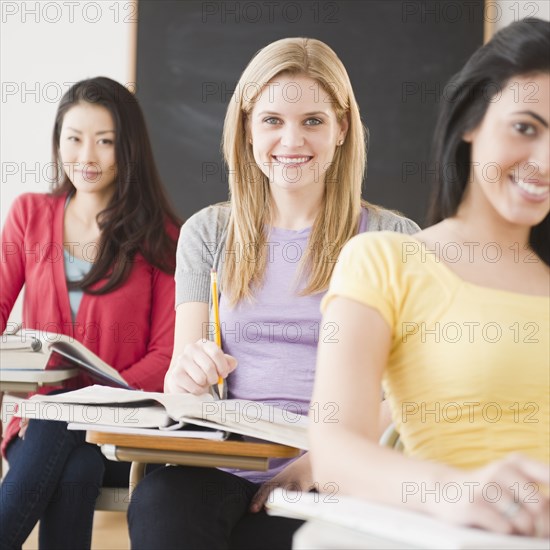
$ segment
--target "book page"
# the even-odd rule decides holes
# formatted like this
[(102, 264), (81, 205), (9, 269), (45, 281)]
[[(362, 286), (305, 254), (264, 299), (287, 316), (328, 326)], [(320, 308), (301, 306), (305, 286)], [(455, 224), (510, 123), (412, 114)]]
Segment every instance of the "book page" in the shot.
[(104, 426), (119, 426), (126, 429), (143, 428), (157, 428), (173, 424), (173, 420), (169, 418), (164, 407), (153, 401), (144, 401), (133, 403), (118, 403), (92, 404), (65, 402), (58, 398), (66, 394), (58, 394), (50, 396), (46, 395), (35, 396), (26, 400), (15, 398), (11, 402), (17, 404), (17, 410), (9, 411), (3, 411), (3, 415), (7, 416), (11, 415), (29, 419), (37, 419), (85, 424), (90, 428)]
[(0, 349), (0, 369), (5, 371), (20, 370), (30, 370), (37, 371), (44, 370), (49, 358), (49, 353), (45, 353), (41, 350), (35, 352), (28, 348), (23, 349)]
[[(129, 428), (126, 426), (114, 426), (98, 425), (93, 427), (101, 432), (112, 433), (135, 435), (176, 438), (204, 439), (218, 441), (224, 441), (227, 437), (227, 433), (219, 430), (207, 430), (193, 429), (193, 427), (176, 429), (176, 430), (152, 428)], [(91, 429), (90, 425), (85, 423), (75, 423), (68, 423), (68, 430), (81, 430), (85, 431)]]
[(1, 360), (0, 367), (4, 370), (41, 370), (80, 367), (103, 382), (126, 388), (130, 387), (117, 370), (110, 366), (74, 338), (64, 335), (37, 330), (25, 329), (14, 335), (2, 335), (0, 344)]
[(18, 350), (28, 352), (38, 351), (40, 349), (41, 343), (37, 338), (29, 338), (25, 339), (18, 335), (14, 334), (2, 334), (0, 338), (0, 351), (11, 350), (9, 351)]
[(371, 535), (393, 541), (406, 543), (419, 548), (430, 549), (459, 549), (548, 550), (550, 540), (530, 537), (495, 534), (484, 530), (457, 526), (438, 520), (427, 515), (397, 507), (392, 507), (342, 495), (337, 492), (331, 494), (325, 493), (303, 493), (276, 488), (268, 497), (266, 504), (269, 514), (305, 519), (316, 519), (340, 525)]
[(165, 427), (176, 423), (181, 419), (170, 417), (163, 401), (178, 401), (185, 411), (201, 411), (202, 402), (212, 400), (212, 396), (208, 395), (199, 397), (189, 394), (176, 394), (170, 395), (159, 393), (125, 389), (99, 385), (92, 385), (78, 390), (51, 395), (35, 395), (27, 400), (19, 400), (19, 416), (30, 419), (35, 418), (83, 423), (91, 425), (123, 426), (125, 428), (154, 428)]
[[(102, 405), (133, 404), (137, 406), (143, 402), (155, 401), (166, 409), (170, 408), (178, 413), (181, 409), (186, 412), (200, 411), (203, 402), (213, 401), (213, 397), (208, 394), (201, 396), (195, 396), (191, 394), (167, 394), (155, 392), (117, 388), (95, 384), (84, 388), (64, 393), (52, 395), (35, 395), (30, 400), (39, 401), (58, 402)], [(178, 403), (178, 408), (172, 403)]]
[[(86, 371), (89, 375), (98, 379), (103, 382), (126, 388), (131, 388), (117, 370), (109, 366), (79, 343), (75, 341), (71, 343), (60, 341), (49, 345), (52, 355), (57, 354), (66, 359), (65, 363), (75, 363)], [(76, 347), (75, 343), (80, 345)]]
[[(96, 372), (105, 375), (106, 378), (115, 382), (124, 387), (129, 387), (118, 371), (106, 363), (77, 340), (70, 336), (51, 333), (41, 331), (39, 335), (40, 340), (45, 348), (56, 352), (63, 356), (73, 360), (78, 364), (91, 372)], [(26, 333), (32, 332), (27, 329)]]
[[(96, 385), (57, 395), (34, 395), (29, 402), (77, 404), (86, 405), (89, 409), (93, 404), (99, 408), (112, 408), (132, 405), (136, 408), (153, 404), (164, 411), (164, 422), (155, 426), (168, 425), (170, 419), (222, 430), (226, 430), (239, 434), (304, 449), (308, 449), (307, 428), (307, 418), (289, 409), (281, 409), (273, 406), (247, 400), (227, 400), (217, 401), (209, 394), (198, 396), (190, 394), (169, 394), (132, 390)], [(139, 417), (145, 419), (146, 413), (141, 411)], [(116, 425), (118, 423), (110, 420), (110, 424)], [(149, 422), (148, 427), (156, 425)]]
[(282, 409), (271, 405), (245, 400), (229, 399), (220, 401), (206, 402), (201, 405), (201, 410), (193, 414), (178, 411), (178, 417), (188, 422), (213, 428), (226, 429), (238, 434), (266, 440), (307, 450), (308, 446), (307, 428), (308, 424), (308, 418), (290, 409)]

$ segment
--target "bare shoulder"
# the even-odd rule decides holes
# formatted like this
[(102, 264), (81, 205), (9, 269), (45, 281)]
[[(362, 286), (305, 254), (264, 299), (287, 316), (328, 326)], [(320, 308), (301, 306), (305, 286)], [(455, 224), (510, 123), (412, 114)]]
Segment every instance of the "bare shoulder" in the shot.
[(452, 234), (447, 227), (446, 220), (443, 221), (419, 231), (413, 234), (416, 239), (422, 242), (429, 243), (439, 243), (444, 244), (452, 240)]

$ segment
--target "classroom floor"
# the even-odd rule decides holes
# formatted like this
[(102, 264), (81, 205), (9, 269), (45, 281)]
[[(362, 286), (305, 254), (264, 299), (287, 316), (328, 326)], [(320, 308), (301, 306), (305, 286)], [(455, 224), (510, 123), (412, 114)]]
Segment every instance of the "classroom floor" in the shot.
[[(92, 541), (92, 550), (129, 550), (130, 548), (128, 537), (125, 512), (112, 512), (100, 511), (95, 513)], [(31, 534), (23, 546), (23, 550), (38, 550), (38, 527), (36, 527)]]

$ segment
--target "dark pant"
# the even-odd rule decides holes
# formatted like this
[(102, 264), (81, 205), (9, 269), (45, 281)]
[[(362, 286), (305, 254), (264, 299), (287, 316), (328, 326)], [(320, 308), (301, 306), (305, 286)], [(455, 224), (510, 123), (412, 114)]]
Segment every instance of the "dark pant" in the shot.
[(303, 522), (298, 520), (269, 516), (265, 512), (249, 513), (248, 506), (259, 485), (229, 473), (211, 468), (201, 468), (168, 466), (156, 470), (145, 477), (134, 491), (128, 512), (128, 519), (132, 549), (173, 549), (212, 550), (234, 548), (241, 550), (252, 549), (290, 549), (293, 533)]
[(10, 468), (0, 487), (0, 548), (4, 550), (20, 548), (36, 524), (40, 519), (39, 544), (41, 549), (90, 549), (94, 507), (101, 484), (123, 487), (128, 485), (129, 464), (106, 461), (98, 446), (85, 443), (85, 432), (67, 430), (67, 423), (54, 421), (30, 420), (24, 439), (17, 438), (7, 448), (7, 457)]

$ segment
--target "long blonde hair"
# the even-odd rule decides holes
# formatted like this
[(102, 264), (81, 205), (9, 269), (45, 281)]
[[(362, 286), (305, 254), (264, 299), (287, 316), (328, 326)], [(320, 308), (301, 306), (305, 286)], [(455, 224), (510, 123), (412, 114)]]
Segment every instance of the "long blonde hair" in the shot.
[(338, 254), (344, 245), (357, 231), (361, 209), (361, 189), (366, 163), (365, 132), (349, 78), (344, 66), (332, 49), (319, 40), (306, 38), (286, 38), (269, 44), (256, 54), (244, 71), (237, 85), (226, 114), (223, 133), (223, 155), (228, 166), (231, 209), (226, 244), (226, 253), (222, 277), (222, 289), (232, 305), (245, 298), (252, 299), (253, 287), (261, 285), (266, 265), (266, 249), (267, 237), (264, 227), (272, 218), (272, 204), (268, 179), (256, 164), (247, 135), (247, 120), (262, 89), (273, 79), (282, 74), (301, 75), (314, 79), (330, 95), (338, 122), (348, 117), (349, 126), (344, 143), (336, 149), (332, 163), (326, 173), (323, 204), (315, 219), (309, 239), (308, 249), (301, 260), (301, 271), (307, 275), (307, 284), (302, 294), (315, 294), (327, 288)]

